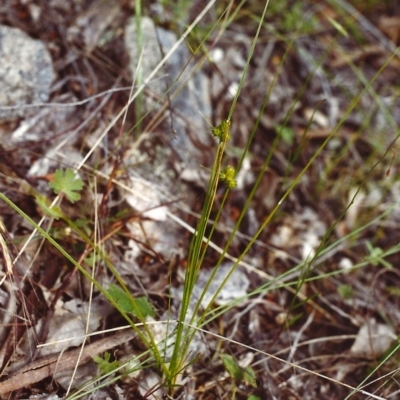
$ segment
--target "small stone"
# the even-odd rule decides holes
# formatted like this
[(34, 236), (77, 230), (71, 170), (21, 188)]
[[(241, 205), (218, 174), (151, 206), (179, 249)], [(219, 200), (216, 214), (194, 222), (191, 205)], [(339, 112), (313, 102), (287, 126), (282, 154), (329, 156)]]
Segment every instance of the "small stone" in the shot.
[(385, 324), (377, 323), (375, 319), (372, 318), (361, 327), (356, 337), (355, 341), (350, 350), (350, 353), (355, 357), (369, 359), (373, 359), (381, 356), (386, 352), (397, 337), (393, 329), (389, 326)]

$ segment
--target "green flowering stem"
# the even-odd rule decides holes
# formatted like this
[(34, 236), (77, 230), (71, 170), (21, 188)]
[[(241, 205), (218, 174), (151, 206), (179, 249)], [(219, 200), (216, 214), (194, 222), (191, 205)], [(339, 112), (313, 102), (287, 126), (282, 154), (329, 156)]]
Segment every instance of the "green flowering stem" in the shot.
[(220, 180), (224, 181), (229, 189), (233, 189), (237, 186), (237, 182), (235, 178), (235, 171), (234, 167), (230, 166), (227, 166), (224, 170), (220, 172)]
[(221, 124), (216, 127), (212, 127), (212, 132), (213, 136), (217, 137), (220, 139), (220, 143), (225, 143), (231, 139), (231, 137), (229, 133), (229, 130), (231, 123), (230, 119), (227, 119), (223, 121), (222, 120)]
[[(208, 245), (208, 241), (203, 247), (203, 239), (205, 236), (207, 224), (210, 216), (217, 191), (219, 180), (223, 179), (227, 184), (233, 188), (236, 183), (234, 179), (234, 171), (233, 167), (227, 167), (221, 173), (221, 167), (227, 141), (230, 139), (229, 129), (230, 125), (230, 119), (225, 119), (219, 126), (212, 128), (212, 135), (219, 138), (219, 142), (214, 161), (203, 207), (200, 219), (190, 245), (188, 257), (188, 267), (185, 275), (184, 290), (177, 328), (174, 350), (169, 365), (169, 374), (167, 380), (170, 387), (174, 387), (179, 372), (183, 367), (190, 343), (194, 335), (194, 331), (190, 330), (185, 333), (184, 323), (187, 319), (188, 310), (193, 290)], [(192, 314), (189, 324), (193, 324), (196, 314)]]

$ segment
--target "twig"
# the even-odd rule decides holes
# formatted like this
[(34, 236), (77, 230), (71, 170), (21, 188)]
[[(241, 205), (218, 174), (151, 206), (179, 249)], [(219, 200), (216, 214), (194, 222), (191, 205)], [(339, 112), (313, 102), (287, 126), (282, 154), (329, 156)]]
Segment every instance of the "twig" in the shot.
[(75, 367), (78, 357), (80, 366), (81, 365), (91, 360), (94, 356), (103, 352), (109, 349), (127, 342), (136, 337), (136, 333), (132, 330), (118, 332), (118, 333), (112, 336), (100, 340), (90, 344), (85, 347), (80, 357), (81, 350), (80, 348), (65, 352), (66, 353), (52, 355), (41, 358), (20, 370), (15, 374), (0, 384), (0, 395), (18, 390), (40, 381), (55, 374), (58, 368), (64, 371), (72, 369)]

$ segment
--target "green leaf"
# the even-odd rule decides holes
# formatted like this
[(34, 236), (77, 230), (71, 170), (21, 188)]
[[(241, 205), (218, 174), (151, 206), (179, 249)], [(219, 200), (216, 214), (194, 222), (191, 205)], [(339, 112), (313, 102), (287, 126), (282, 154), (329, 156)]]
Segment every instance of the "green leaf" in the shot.
[(70, 169), (63, 170), (59, 168), (54, 174), (54, 180), (50, 182), (49, 186), (53, 189), (56, 194), (63, 192), (67, 197), (69, 201), (73, 202), (80, 200), (81, 196), (78, 192), (81, 191), (84, 185), (83, 181), (79, 178), (77, 176), (74, 170)]
[(94, 356), (93, 359), (98, 365), (99, 368), (102, 373), (102, 374), (106, 374), (110, 373), (114, 371), (119, 367), (119, 363), (117, 360), (110, 362), (110, 354), (111, 353), (108, 352), (104, 353), (104, 358), (102, 358), (98, 356)]
[(343, 284), (339, 285), (337, 290), (339, 294), (344, 300), (348, 300), (352, 298), (354, 294), (354, 290), (353, 289), (350, 285), (346, 284)]
[(96, 264), (99, 260), (100, 258), (98, 254), (93, 252), (91, 252), (89, 256), (84, 259), (84, 262), (88, 264), (91, 267)]
[(370, 254), (365, 256), (365, 260), (370, 262), (373, 266), (377, 266), (380, 264), (389, 269), (393, 268), (392, 264), (385, 260), (383, 257), (385, 253), (384, 252), (381, 248), (377, 247), (373, 247), (373, 245), (368, 241), (367, 240), (366, 245), (366, 246)]
[(278, 125), (278, 127), (277, 127), (282, 138), (288, 145), (292, 145), (294, 141), (295, 136), (295, 132), (291, 128), (286, 126)]
[(400, 297), (400, 288), (396, 286), (387, 286), (387, 288), (386, 289), (389, 294), (392, 295), (399, 297)]
[(46, 196), (41, 195), (37, 194), (35, 197), (36, 202), (39, 207), (43, 213), (44, 214), (51, 217), (55, 219), (63, 218), (63, 214), (60, 208), (55, 206), (54, 207), (50, 207), (50, 202)]
[(246, 385), (250, 385), (255, 388), (259, 387), (257, 384), (255, 371), (250, 367), (246, 367), (244, 368), (240, 367), (236, 360), (232, 356), (223, 354), (221, 356), (225, 368), (232, 378), (238, 381), (243, 381)]
[(256, 388), (258, 387), (256, 379), (256, 374), (254, 370), (250, 367), (245, 367), (247, 368), (243, 368), (243, 380), (246, 384)]
[[(142, 296), (135, 299), (134, 299), (142, 315), (142, 316), (147, 317), (147, 316), (154, 317), (155, 313), (154, 309), (151, 304), (146, 297)], [(133, 309), (132, 313), (133, 315), (138, 316)]]
[(139, 317), (139, 316), (134, 305), (135, 302), (137, 309), (139, 309), (141, 316), (146, 317), (148, 316), (153, 317), (155, 316), (155, 312), (152, 306), (148, 301), (146, 297), (139, 297), (135, 299), (120, 288), (119, 286), (113, 284), (108, 288), (107, 292), (112, 299), (121, 307), (124, 312), (133, 314), (134, 316)]
[(243, 373), (242, 370), (236, 361), (232, 356), (224, 354), (222, 354), (221, 357), (225, 368), (232, 378), (241, 381), (243, 377)]
[(335, 29), (345, 37), (349, 37), (349, 35), (344, 27), (339, 23), (332, 18), (328, 16), (327, 15), (327, 20), (332, 24)]

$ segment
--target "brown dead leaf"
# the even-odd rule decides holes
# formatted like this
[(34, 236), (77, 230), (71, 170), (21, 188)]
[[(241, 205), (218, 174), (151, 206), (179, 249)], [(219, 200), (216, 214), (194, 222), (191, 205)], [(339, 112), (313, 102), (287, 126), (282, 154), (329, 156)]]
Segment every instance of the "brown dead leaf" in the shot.
[(334, 51), (334, 59), (330, 63), (331, 68), (339, 68), (347, 65), (350, 63), (354, 63), (364, 58), (371, 56), (382, 55), (384, 51), (381, 45), (366, 45), (359, 49), (354, 50), (350, 53), (346, 53), (343, 51)]
[(389, 16), (385, 16), (380, 18), (378, 23), (378, 27), (382, 32), (383, 33), (390, 38), (393, 43), (397, 45), (400, 44), (400, 16), (395, 16), (387, 17)]
[(306, 131), (302, 128), (297, 130), (296, 129), (296, 133), (299, 138), (312, 139), (324, 139), (329, 136), (332, 132), (332, 128), (325, 128), (309, 129)]

